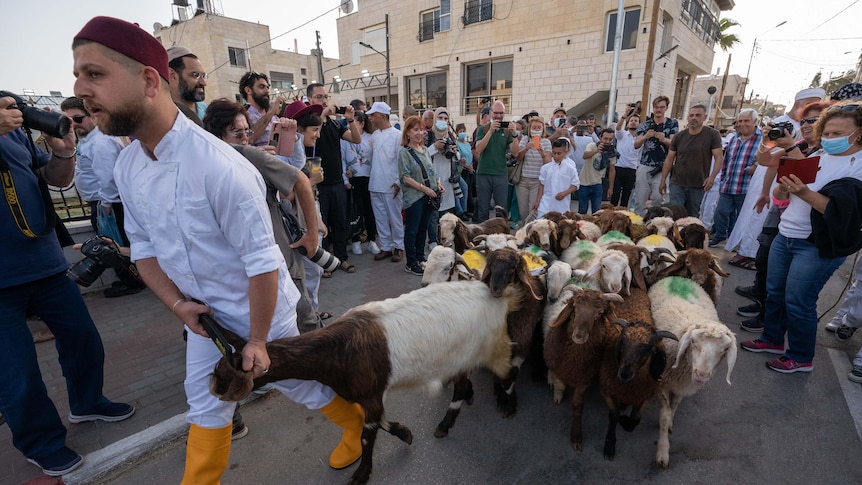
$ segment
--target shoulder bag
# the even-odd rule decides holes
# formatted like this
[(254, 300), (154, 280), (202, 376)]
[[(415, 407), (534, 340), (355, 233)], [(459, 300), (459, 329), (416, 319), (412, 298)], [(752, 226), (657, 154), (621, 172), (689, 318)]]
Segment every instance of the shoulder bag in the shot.
[[(418, 165), (422, 173), (426, 186), (432, 188), (429, 180), (427, 172), (424, 166), (419, 159), (412, 147), (407, 147), (408, 151), (414, 160)], [(439, 211), (441, 203), (440, 191), (435, 188), (436, 197), (427, 197), (427, 204), (432, 210)]]

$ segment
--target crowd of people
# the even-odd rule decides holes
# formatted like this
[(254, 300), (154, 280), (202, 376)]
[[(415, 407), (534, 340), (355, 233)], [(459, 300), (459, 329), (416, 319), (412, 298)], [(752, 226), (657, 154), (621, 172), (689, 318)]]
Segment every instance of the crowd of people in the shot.
[[(45, 136), (51, 154), (39, 150), (21, 129), (23, 119), (12, 98), (0, 98), (0, 169), (11, 174), (18, 194), (1, 220), (11, 236), (2, 240), (7, 269), (0, 280), (4, 385), (0, 392), (0, 410), (11, 428), (15, 447), (48, 475), (62, 475), (79, 466), (83, 458), (65, 445), (65, 429), (39, 375), (35, 349), (26, 326), (26, 311), (35, 309), (54, 334), (69, 392), (71, 422), (125, 420), (136, 411), (132, 405), (112, 402), (102, 395), (104, 356), (101, 341), (75, 284), (64, 275), (67, 267), (43, 198), (44, 184), (68, 185), (73, 177), (94, 218), (113, 216), (119, 229), (118, 240), (153, 293), (183, 322), (187, 340), (185, 388), (190, 409), (184, 480), (218, 480), (227, 465), (230, 442), (248, 432), (234, 404), (220, 401), (209, 392), (209, 374), (221, 355), (197, 319), (206, 313), (249, 342), (241, 352), (242, 368), (260, 377), (270, 368), (265, 342), (318, 328), (331, 314), (321, 310), (318, 295), (321, 279), (357, 271), (348, 256), (371, 252), (375, 261), (405, 262), (405, 272), (422, 276), (427, 250), (438, 244), (438, 217), (449, 212), (466, 221), (485, 222), (497, 205), (510, 209), (514, 226), (554, 211), (567, 212), (576, 193), (580, 215), (598, 211), (604, 199), (642, 214), (647, 207), (670, 203), (711, 226), (711, 245), (739, 251), (730, 263), (756, 272), (754, 285), (736, 290), (755, 301), (737, 311), (748, 318), (741, 327), (761, 337), (742, 343), (742, 349), (780, 355), (766, 365), (781, 373), (812, 371), (817, 324), (813, 298), (843, 261), (862, 246), (859, 228), (862, 188), (862, 98), (858, 85), (845, 86), (827, 99), (819, 88), (800, 91), (790, 112), (761, 130), (757, 110), (742, 110), (728, 135), (707, 125), (707, 109), (698, 103), (690, 107), (685, 128), (666, 116), (670, 98), (656, 96), (647, 115), (635, 103), (603, 130), (591, 114), (580, 121), (559, 107), (547, 121), (535, 111), (507, 122), (504, 103), (481, 100), (472, 137), (463, 122), (453, 126), (446, 106), (419, 113), (407, 106), (400, 121), (386, 102), (335, 104), (323, 84), (309, 84), (304, 101), (272, 96), (267, 75), (248, 71), (238, 83), (243, 104), (224, 98), (205, 103), (207, 77), (196, 55), (184, 47), (165, 49), (143, 29), (118, 19), (98, 16), (87, 23), (74, 39), (75, 95), (60, 106), (74, 130), (62, 138)], [(298, 403), (319, 411), (345, 431), (330, 457), (330, 466), (344, 469), (360, 457), (363, 411), (318, 382), (286, 380), (271, 385)], [(846, 341), (862, 323), (861, 261), (850, 292), (828, 329)], [(816, 180), (781, 170), (785, 159), (819, 158)], [(105, 296), (119, 296), (140, 291), (143, 283), (122, 278)], [(862, 349), (848, 378), (862, 383)], [(218, 275), (211, 271), (212, 260), (221, 263)]]

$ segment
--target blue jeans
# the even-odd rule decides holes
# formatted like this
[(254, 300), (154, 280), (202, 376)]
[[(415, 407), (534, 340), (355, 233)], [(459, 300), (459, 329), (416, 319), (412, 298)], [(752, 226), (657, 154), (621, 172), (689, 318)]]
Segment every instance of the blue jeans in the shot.
[(726, 239), (731, 234), (744, 202), (746, 194), (730, 194), (720, 193), (718, 203), (714, 215), (713, 233), (715, 238), (721, 240)]
[(588, 207), (592, 207), (589, 213), (593, 213), (600, 209), (603, 190), (603, 185), (601, 183), (593, 185), (581, 185), (578, 189), (578, 214), (588, 214)]
[(462, 178), (459, 177), (459, 186), (462, 192), (462, 196), (460, 198), (456, 197), (455, 200), (455, 214), (461, 214), (466, 211), (468, 189), (466, 181)]
[(836, 269), (843, 263), (844, 257), (826, 259), (818, 257), (818, 251), (812, 242), (802, 239), (787, 238), (779, 233), (774, 240), (770, 248), (766, 285), (767, 292), (764, 330), (760, 340), (776, 345), (783, 345), (786, 333), (788, 344), (785, 357), (805, 363), (813, 361), (815, 349), (817, 326), (817, 301), (820, 291)]
[(54, 334), (59, 363), (65, 378), (71, 414), (88, 414), (99, 404), (109, 403), (102, 393), (103, 380), (104, 350), (100, 336), (90, 316), (76, 284), (62, 272), (36, 281), (0, 289), (0, 389), (0, 411), (8, 422), (15, 446), (26, 458), (45, 459), (65, 446), (66, 430), (42, 380), (32, 335), (26, 323), (26, 312), (28, 308), (36, 312)]
[(685, 187), (670, 183), (669, 187), (670, 193), (670, 203), (677, 204), (684, 206), (689, 216), (696, 217), (700, 217), (700, 208), (704, 195), (704, 191), (702, 187)]
[(411, 266), (417, 262), (425, 260), (424, 248), (430, 216), (433, 211), (427, 204), (427, 196), (424, 196), (405, 209), (404, 245), (407, 261), (407, 265)]

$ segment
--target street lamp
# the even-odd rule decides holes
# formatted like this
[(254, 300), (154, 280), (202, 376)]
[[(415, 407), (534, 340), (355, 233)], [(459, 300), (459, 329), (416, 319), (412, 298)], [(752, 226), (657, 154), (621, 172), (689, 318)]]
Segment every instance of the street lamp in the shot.
[(350, 64), (351, 63), (343, 63), (336, 66), (332, 68), (328, 69), (327, 69), (323, 71), (322, 79), (326, 79), (326, 78), (325, 74), (330, 71), (341, 68)]
[(386, 65), (387, 98), (386, 99), (387, 103), (391, 103), (391, 86), (390, 63), (389, 20), (389, 16), (387, 13), (385, 16), (386, 47), (386, 54), (384, 54), (369, 44), (361, 41), (358, 43), (362, 46), (371, 50), (384, 57)]
[(758, 38), (763, 36), (775, 29), (782, 26), (788, 22), (785, 20), (764, 32), (755, 37), (753, 43), (749, 62), (745, 79), (744, 78), (743, 83), (742, 96), (739, 103), (737, 113), (741, 111), (745, 98), (745, 94), (749, 81), (750, 70), (756, 48)]

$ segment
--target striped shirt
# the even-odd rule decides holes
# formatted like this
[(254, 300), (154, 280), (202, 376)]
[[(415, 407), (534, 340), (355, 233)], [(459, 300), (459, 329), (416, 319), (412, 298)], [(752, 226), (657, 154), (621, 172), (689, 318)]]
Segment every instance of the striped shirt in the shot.
[(755, 128), (755, 133), (745, 142), (739, 134), (734, 135), (728, 144), (725, 152), (720, 185), (720, 193), (735, 195), (747, 194), (748, 185), (752, 175), (745, 171), (756, 163), (757, 149), (761, 141), (762, 133), (759, 128)]

